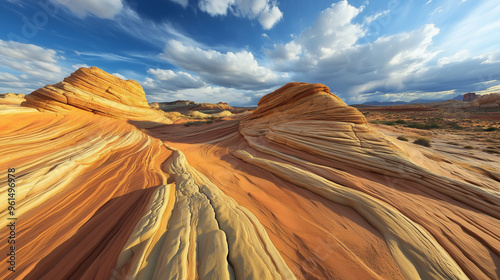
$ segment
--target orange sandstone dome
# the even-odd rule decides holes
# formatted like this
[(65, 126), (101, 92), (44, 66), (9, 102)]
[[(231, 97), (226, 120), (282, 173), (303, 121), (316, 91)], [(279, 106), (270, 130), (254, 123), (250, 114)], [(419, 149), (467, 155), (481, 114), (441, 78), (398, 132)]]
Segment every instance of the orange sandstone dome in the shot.
[(105, 116), (119, 118), (126, 118), (135, 120), (154, 121), (166, 123), (171, 123), (161, 112), (151, 110), (147, 102), (142, 86), (134, 80), (123, 80), (96, 67), (86, 68), (82, 67), (67, 77), (62, 82), (52, 85), (48, 85), (33, 92), (26, 96), (26, 101), (21, 105), (35, 108), (41, 111), (49, 111), (61, 113), (66, 113), (72, 110), (82, 110)]

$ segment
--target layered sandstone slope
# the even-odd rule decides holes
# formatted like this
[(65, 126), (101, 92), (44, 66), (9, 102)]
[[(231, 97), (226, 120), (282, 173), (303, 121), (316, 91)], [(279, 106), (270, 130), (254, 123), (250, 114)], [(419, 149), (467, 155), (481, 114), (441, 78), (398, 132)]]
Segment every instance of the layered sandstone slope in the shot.
[[(361, 113), (346, 105), (322, 85), (292, 83), (261, 99), (259, 108), (240, 123), (240, 131), (249, 145), (257, 151), (275, 159), (256, 157), (244, 151), (236, 151), (234, 155), (277, 176), (320, 195), (334, 202), (352, 207), (383, 235), (396, 262), (407, 279), (455, 278), (463, 280), (467, 277), (498, 278), (497, 270), (500, 241), (497, 234), (492, 232), (492, 225), (500, 226), (500, 187), (498, 181), (487, 177), (481, 182), (471, 180), (472, 176), (463, 173), (463, 180), (448, 178), (412, 161), (404, 150), (399, 148), (382, 134), (370, 128)], [(448, 203), (413, 196), (413, 192), (423, 192), (447, 201)], [(375, 187), (374, 181), (386, 181), (384, 187)], [(319, 159), (329, 159), (326, 164), (316, 164)], [(446, 233), (451, 228), (459, 228), (462, 232), (453, 231)], [(355, 169), (357, 176), (353, 177), (349, 171)], [(401, 192), (398, 197), (393, 196), (394, 191)], [(317, 157), (304, 156), (300, 151)], [(483, 249), (477, 250), (479, 243)], [(476, 253), (470, 253), (476, 247)]]
[[(433, 150), (394, 142), (370, 126), (358, 110), (348, 106), (321, 84), (290, 83), (262, 98), (255, 112), (201, 125), (170, 124), (144, 129), (143, 122), (150, 121), (149, 108), (143, 116), (134, 110), (144, 107), (145, 98), (134, 87), (135, 83), (115, 80), (100, 70), (92, 68), (79, 70), (64, 82), (38, 90), (27, 98), (27, 104), (42, 111), (16, 106), (0, 109), (0, 114), (8, 121), (0, 123), (0, 169), (16, 168), (17, 265), (15, 274), (2, 267), (0, 279), (469, 279), (499, 279), (500, 255), (500, 202), (499, 163), (475, 168), (454, 158), (446, 158), (445, 168), (430, 160)], [(8, 189), (2, 188), (0, 194), (6, 198)], [(6, 252), (8, 244), (2, 243), (0, 251)], [(7, 178), (2, 178), (0, 184), (7, 185)], [(4, 222), (10, 213), (2, 212)], [(108, 77), (98, 83), (96, 77)], [(5, 226), (1, 233), (7, 236)]]
[[(4, 169), (15, 168), (15, 212), (1, 212), (1, 219), (16, 218), (16, 259), (15, 274), (2, 266), (1, 279), (258, 279), (294, 279), (294, 276), (270, 240), (264, 228), (252, 213), (221, 192), (216, 184), (192, 167), (180, 151), (143, 132), (142, 118), (136, 117), (137, 122), (130, 122), (130, 111), (107, 107), (119, 103), (130, 108), (140, 106), (143, 101), (134, 101), (125, 88), (102, 91), (84, 87), (95, 84), (95, 75), (109, 77), (99, 69), (81, 69), (58, 86), (51, 86), (37, 91), (28, 98), (28, 103), (38, 109), (45, 108), (48, 112), (29, 110), (8, 111), (3, 115), (7, 121), (1, 123), (0, 148), (0, 166)], [(49, 97), (56, 93), (65, 96), (79, 95), (76, 99), (60, 104)], [(78, 98), (93, 92), (101, 93), (106, 101), (93, 96), (84, 107)], [(124, 98), (107, 96), (109, 92), (125, 92)], [(0, 194), (7, 198), (8, 188), (2, 188)], [(0, 246), (3, 253), (10, 245), (6, 242)], [(102, 116), (101, 112), (112, 112), (112, 118)], [(61, 108), (69, 108), (62, 114), (53, 114)], [(0, 184), (7, 185), (7, 178), (3, 178)], [(1, 233), (8, 235), (4, 226)]]
[[(158, 128), (151, 131), (152, 135), (164, 139), (183, 151), (196, 167), (220, 185), (223, 191), (256, 214), (268, 231), (272, 240), (293, 272), (301, 278), (338, 279), (498, 279), (500, 238), (495, 229), (500, 226), (500, 185), (497, 177), (499, 162), (478, 168), (462, 161), (434, 156), (432, 150), (396, 143), (368, 125), (362, 114), (333, 95), (327, 87), (317, 84), (290, 83), (261, 99), (259, 106), (250, 116), (202, 128)], [(430, 158), (443, 158), (441, 165)]]
[(132, 80), (123, 80), (96, 67), (87, 68), (82, 67), (67, 77), (60, 83), (46, 86), (37, 90), (26, 96), (26, 101), (22, 105), (35, 108), (41, 111), (50, 111), (58, 113), (66, 113), (76, 109), (110, 117), (164, 123), (171, 123), (171, 120), (163, 112), (151, 109), (148, 104), (143, 90), (140, 84)]

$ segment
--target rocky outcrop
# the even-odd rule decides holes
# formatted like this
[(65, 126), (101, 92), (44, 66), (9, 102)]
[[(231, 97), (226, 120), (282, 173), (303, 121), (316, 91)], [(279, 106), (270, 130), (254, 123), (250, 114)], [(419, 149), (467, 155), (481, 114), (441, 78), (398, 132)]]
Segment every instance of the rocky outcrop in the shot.
[(475, 100), (477, 97), (476, 93), (472, 92), (470, 92), (463, 95), (463, 101), (468, 102)]
[(20, 104), (25, 101), (25, 95), (23, 94), (9, 93), (5, 93), (7, 94), (0, 94), (0, 105), (5, 104)]
[(132, 80), (123, 80), (96, 67), (86, 68), (82, 67), (58, 84), (48, 85), (33, 92), (26, 96), (26, 101), (21, 105), (25, 106), (35, 108), (41, 111), (48, 111), (65, 114), (74, 110), (85, 111), (109, 117), (145, 121), (164, 123), (171, 123), (171, 120), (164, 114), (158, 111), (151, 110), (148, 104), (143, 90), (140, 84)]
[(25, 94), (8, 93), (4, 94), (0, 94), (0, 98), (24, 98), (25, 96)]
[[(478, 265), (479, 255), (469, 256), (462, 258), (455, 254), (457, 247), (456, 238), (444, 233), (434, 225), (452, 220), (454, 226), (468, 224), (467, 219), (462, 220), (450, 212), (443, 219), (439, 218), (441, 205), (434, 209), (428, 208), (423, 212), (416, 209), (423, 206), (410, 206), (413, 195), (406, 193), (407, 188), (446, 196), (483, 213), (488, 220), (499, 223), (500, 197), (487, 188), (462, 181), (447, 178), (415, 163), (409, 157), (411, 153), (403, 149), (369, 126), (361, 113), (355, 109), (346, 105), (323, 85), (291, 83), (262, 98), (257, 109), (240, 122), (240, 132), (250, 147), (257, 152), (252, 153), (238, 149), (233, 155), (295, 185), (308, 190), (334, 203), (351, 207), (382, 234), (395, 261), (406, 279), (466, 279), (470, 277), (495, 277), (495, 272), (484, 263)], [(472, 236), (457, 237), (466, 248), (479, 240)], [(387, 187), (403, 196), (396, 199), (381, 190)], [(373, 188), (368, 181), (377, 181), (386, 186)], [(497, 238), (493, 243), (489, 243), (487, 251), (492, 250), (500, 242)], [(497, 182), (489, 181), (489, 187), (497, 190)], [(446, 204), (458, 211), (463, 206)], [(435, 217), (430, 220), (427, 214)]]
[(180, 112), (193, 111), (222, 111), (226, 110), (233, 111), (234, 109), (228, 103), (220, 102), (215, 104), (213, 103), (197, 103), (193, 101), (178, 100), (173, 102), (156, 102), (148, 104), (153, 108), (158, 109), (168, 112), (176, 111)]
[(199, 104), (193, 101), (183, 100), (176, 100), (178, 101), (168, 102), (157, 102), (149, 103), (149, 106), (153, 108), (158, 109), (169, 112), (170, 111), (190, 110), (191, 109), (198, 105)]
[(437, 108), (448, 108), (463, 109), (486, 108), (500, 108), (500, 94), (496, 93), (489, 93), (491, 94), (479, 95), (472, 94), (467, 97), (464, 94), (464, 102), (456, 101), (448, 101), (446, 102), (433, 104), (432, 107)]
[(500, 108), (500, 94), (496, 93), (491, 93), (489, 94), (481, 95), (474, 99), (472, 103), (478, 107), (481, 108)]
[(201, 111), (204, 110), (231, 110), (229, 111), (235, 110), (227, 103), (223, 102), (219, 102), (215, 104), (211, 103), (202, 103), (198, 105), (193, 109), (195, 110)]

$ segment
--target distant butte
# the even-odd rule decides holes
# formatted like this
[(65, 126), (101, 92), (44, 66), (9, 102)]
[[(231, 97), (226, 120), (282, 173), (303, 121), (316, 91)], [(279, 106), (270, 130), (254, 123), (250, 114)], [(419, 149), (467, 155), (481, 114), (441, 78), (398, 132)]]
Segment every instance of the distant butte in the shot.
[(174, 111), (186, 111), (190, 110), (197, 111), (203, 111), (216, 110), (220, 112), (224, 110), (234, 111), (236, 110), (227, 103), (223, 102), (219, 102), (215, 104), (211, 103), (198, 103), (193, 101), (181, 100), (170, 102), (154, 102), (148, 104), (153, 108), (160, 109), (167, 112)]
[[(6, 269), (0, 271), (0, 279), (352, 279), (499, 279), (500, 251), (500, 160), (494, 155), (479, 159), (461, 157), (390, 137), (371, 125), (360, 111), (346, 104), (323, 84), (289, 83), (260, 99), (257, 109), (238, 111), (225, 103), (201, 104), (184, 101), (148, 104), (142, 87), (133, 80), (124, 81), (95, 67), (80, 69), (59, 83), (41, 88), (27, 95), (23, 105), (1, 105), (0, 169), (16, 168), (17, 262), (15, 275)], [(0, 252), (7, 252), (9, 243), (1, 242)], [(3, 210), (0, 219), (7, 221), (8, 213)], [(1, 186), (9, 184), (5, 175)], [(165, 112), (177, 108), (182, 112)]]
[(471, 92), (464, 94), (463, 99), (463, 101), (469, 102), (474, 100), (478, 97), (475, 92)]

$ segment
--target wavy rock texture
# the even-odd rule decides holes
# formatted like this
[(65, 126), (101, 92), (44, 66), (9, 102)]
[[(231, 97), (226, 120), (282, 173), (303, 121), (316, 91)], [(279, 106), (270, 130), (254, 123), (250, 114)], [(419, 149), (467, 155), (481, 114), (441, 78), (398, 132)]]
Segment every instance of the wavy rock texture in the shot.
[[(392, 141), (369, 125), (363, 115), (337, 98), (326, 86), (318, 84), (291, 83), (262, 98), (257, 109), (251, 114), (232, 115), (226, 120), (191, 127), (169, 124), (168, 116), (147, 107), (142, 89), (133, 81), (123, 81), (96, 68), (79, 70), (59, 84), (40, 89), (27, 96), (25, 106), (9, 105), (0, 108), (0, 113), (7, 121), (0, 124), (0, 169), (16, 168), (17, 263), (15, 274), (2, 267), (0, 278), (9, 279), (499, 279), (500, 255), (500, 190), (498, 162), (481, 166), (449, 157), (445, 166), (429, 158), (431, 151)], [(7, 189), (2, 187), (0, 196), (7, 196)], [(0, 246), (4, 253), (8, 246), (5, 241)], [(2, 219), (6, 221), (7, 213), (2, 211)]]
[(26, 102), (22, 104), (27, 107), (32, 107), (42, 111), (50, 111), (60, 113), (67, 113), (68, 111), (79, 110), (87, 111), (110, 117), (127, 119), (147, 122), (172, 123), (170, 119), (162, 112), (151, 109), (148, 104), (143, 90), (140, 84), (132, 80), (123, 80), (96, 67), (87, 68), (82, 67), (58, 84), (43, 87), (26, 96)]

